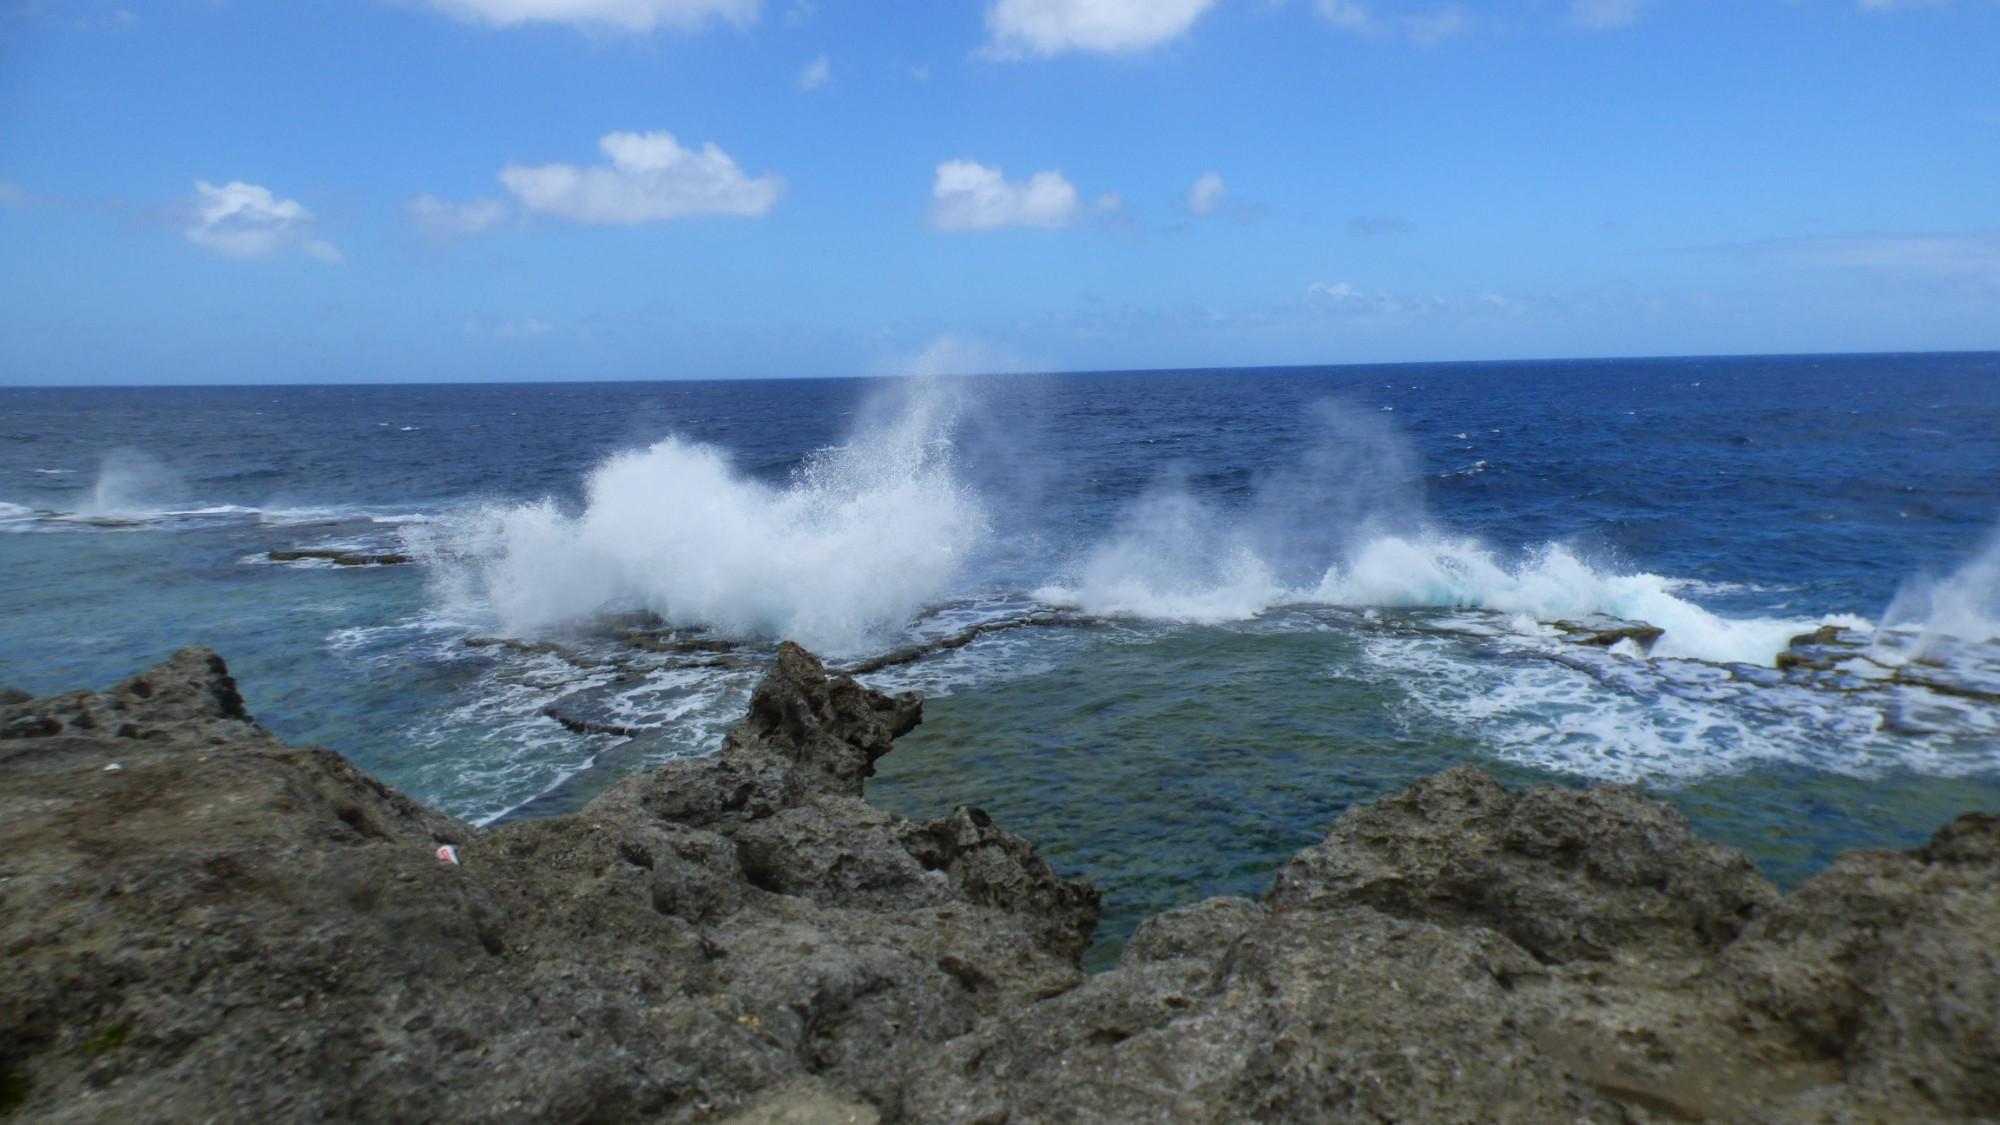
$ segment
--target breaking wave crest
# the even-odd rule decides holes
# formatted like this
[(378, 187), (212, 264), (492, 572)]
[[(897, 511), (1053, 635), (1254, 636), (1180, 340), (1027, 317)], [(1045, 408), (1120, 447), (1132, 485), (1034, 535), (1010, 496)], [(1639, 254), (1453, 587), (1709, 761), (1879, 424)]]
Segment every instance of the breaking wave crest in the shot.
[(609, 458), (588, 476), (583, 511), (570, 515), (553, 501), (481, 510), (472, 520), (419, 535), (425, 551), (458, 581), (458, 593), (482, 600), (511, 635), (535, 635), (621, 611), (649, 611), (675, 625), (711, 627), (732, 635), (790, 638), (827, 653), (853, 652), (942, 594), (988, 529), (981, 503), (953, 474), (954, 411), (937, 397), (917, 394), (894, 416), (808, 458), (782, 488), (743, 475), (718, 448), (674, 437)]

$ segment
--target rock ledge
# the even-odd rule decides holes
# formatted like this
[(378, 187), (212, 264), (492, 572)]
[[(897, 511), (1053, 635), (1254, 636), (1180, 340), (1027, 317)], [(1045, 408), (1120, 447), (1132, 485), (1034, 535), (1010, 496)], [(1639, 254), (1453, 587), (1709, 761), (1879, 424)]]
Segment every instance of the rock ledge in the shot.
[(923, 822), (896, 817), (862, 800), (873, 763), (922, 716), (918, 698), (875, 693), (788, 644), (719, 753), (625, 779), (575, 814), (479, 830), (410, 801), (324, 749), (288, 747), (253, 723), (220, 657), (193, 648), (104, 692), (0, 700), (0, 1117), (23, 1121), (1106, 1122), (1149, 1121), (1973, 1121), (2000, 1116), (2000, 818), (1968, 813), (1915, 853), (1854, 852), (1782, 898), (1740, 853), (1700, 840), (1676, 811), (1624, 788), (1508, 790), (1477, 769), (1453, 769), (1339, 818), (1326, 839), (1287, 862), (1262, 900), (1211, 899), (1147, 921), (1115, 969), (1086, 979), (1077, 966), (1097, 918), (1097, 890), (1065, 878), (975, 807)]

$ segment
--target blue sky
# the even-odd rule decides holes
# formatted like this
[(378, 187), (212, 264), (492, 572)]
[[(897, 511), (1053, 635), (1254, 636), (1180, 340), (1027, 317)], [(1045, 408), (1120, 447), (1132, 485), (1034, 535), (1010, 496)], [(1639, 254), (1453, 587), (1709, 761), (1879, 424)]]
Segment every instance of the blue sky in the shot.
[(2000, 0), (962, 0), (883, 4), (803, 0), (0, 0), (0, 384), (675, 378), (1221, 366), (1577, 356), (1998, 348), (2000, 329)]

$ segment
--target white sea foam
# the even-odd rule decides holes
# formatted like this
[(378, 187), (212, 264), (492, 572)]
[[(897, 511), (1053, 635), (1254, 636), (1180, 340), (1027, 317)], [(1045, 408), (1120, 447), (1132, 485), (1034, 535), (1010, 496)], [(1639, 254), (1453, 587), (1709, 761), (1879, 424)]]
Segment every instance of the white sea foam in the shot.
[[(829, 653), (854, 652), (940, 595), (987, 529), (981, 504), (952, 474), (953, 405), (942, 391), (919, 388), (843, 444), (813, 456), (785, 487), (772, 488), (737, 471), (721, 450), (674, 437), (610, 458), (588, 476), (584, 510), (570, 515), (552, 501), (484, 510), (469, 522), (412, 529), (412, 540), (459, 579), (454, 591), (487, 603), (507, 633), (528, 636), (585, 621), (608, 611), (644, 609), (677, 624), (712, 626), (734, 635), (788, 637)], [(452, 558), (472, 559), (470, 568), (451, 566)]]
[(1906, 769), (1939, 776), (1978, 776), (2000, 769), (2000, 747), (1992, 742), (1912, 735), (1906, 710), (1950, 710), (1930, 717), (1942, 732), (1992, 732), (1993, 720), (1961, 701), (1904, 688), (1884, 696), (1824, 691), (1801, 685), (1760, 686), (1733, 680), (1717, 667), (1663, 659), (1620, 669), (1618, 658), (1598, 653), (1602, 666), (1584, 668), (1547, 660), (1495, 660), (1467, 651), (1453, 638), (1384, 635), (1366, 641), (1360, 660), (1336, 669), (1337, 674), (1392, 683), (1403, 690), (1414, 717), (1455, 728), (1507, 761), (1597, 781), (1681, 784), (1769, 765), (1793, 765), (1864, 778)]
[(1734, 619), (1721, 617), (1672, 593), (1673, 581), (1658, 575), (1606, 573), (1586, 563), (1561, 544), (1546, 545), (1510, 566), (1475, 540), (1382, 538), (1367, 543), (1343, 566), (1330, 569), (1309, 600), (1340, 604), (1405, 608), (1450, 607), (1484, 609), (1546, 621), (1602, 615), (1650, 624), (1665, 630), (1650, 652), (1653, 657), (1768, 664), (1787, 646), (1791, 637), (1820, 623), (1815, 620), (1762, 618)]

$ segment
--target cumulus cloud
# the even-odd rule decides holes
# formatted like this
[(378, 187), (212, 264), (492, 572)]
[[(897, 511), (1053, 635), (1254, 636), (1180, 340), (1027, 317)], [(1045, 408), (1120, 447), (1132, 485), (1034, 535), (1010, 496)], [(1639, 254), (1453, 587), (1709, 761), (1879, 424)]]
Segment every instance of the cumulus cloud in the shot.
[(818, 89), (826, 85), (831, 77), (829, 57), (822, 52), (802, 69), (798, 77), (798, 85), (803, 90), (809, 91)]
[(1357, 0), (1316, 0), (1316, 8), (1320, 16), (1334, 26), (1368, 38), (1401, 38), (1423, 47), (1434, 47), (1446, 39), (1469, 30), (1473, 21), (1463, 7), (1453, 2), (1426, 12), (1398, 12), (1382, 15), (1375, 7)]
[(428, 238), (439, 240), (475, 235), (486, 231), (506, 220), (511, 214), (511, 208), (504, 201), (482, 197), (463, 203), (455, 203), (431, 194), (423, 194), (404, 203), (405, 216), (418, 233)]
[(1055, 227), (1067, 225), (1077, 217), (1080, 209), (1077, 188), (1057, 170), (1044, 170), (1021, 182), (1008, 182), (1001, 168), (963, 159), (944, 161), (937, 166), (928, 223), (936, 230), (970, 230), (1020, 226)]
[(1188, 212), (1197, 216), (1207, 216), (1216, 212), (1228, 198), (1228, 189), (1222, 177), (1214, 171), (1206, 171), (1196, 178), (1187, 195), (1184, 204)]
[(508, 165), (499, 174), (500, 181), (519, 198), (522, 207), (582, 222), (630, 224), (701, 214), (761, 215), (775, 203), (785, 187), (783, 178), (768, 172), (752, 179), (726, 153), (710, 142), (698, 152), (681, 146), (671, 134), (662, 131), (647, 133), (614, 132), (601, 138), (598, 146), (611, 163), (586, 167), (562, 164), (536, 166)]
[(1143, 51), (1181, 36), (1212, 6), (1215, 0), (994, 0), (987, 9), (986, 22), (991, 38), (987, 53), (1002, 57), (1049, 56), (1072, 50), (1120, 53)]
[(714, 21), (747, 27), (758, 19), (761, 0), (426, 0), (429, 6), (464, 20), (502, 26), (539, 22), (604, 27), (640, 33), (663, 27), (692, 30)]
[(268, 188), (235, 180), (220, 187), (199, 180), (191, 207), (192, 220), (183, 233), (197, 245), (228, 257), (244, 259), (266, 257), (291, 249), (325, 262), (339, 262), (343, 256), (337, 248), (313, 236), (316, 222), (310, 211), (294, 199), (277, 199)]

